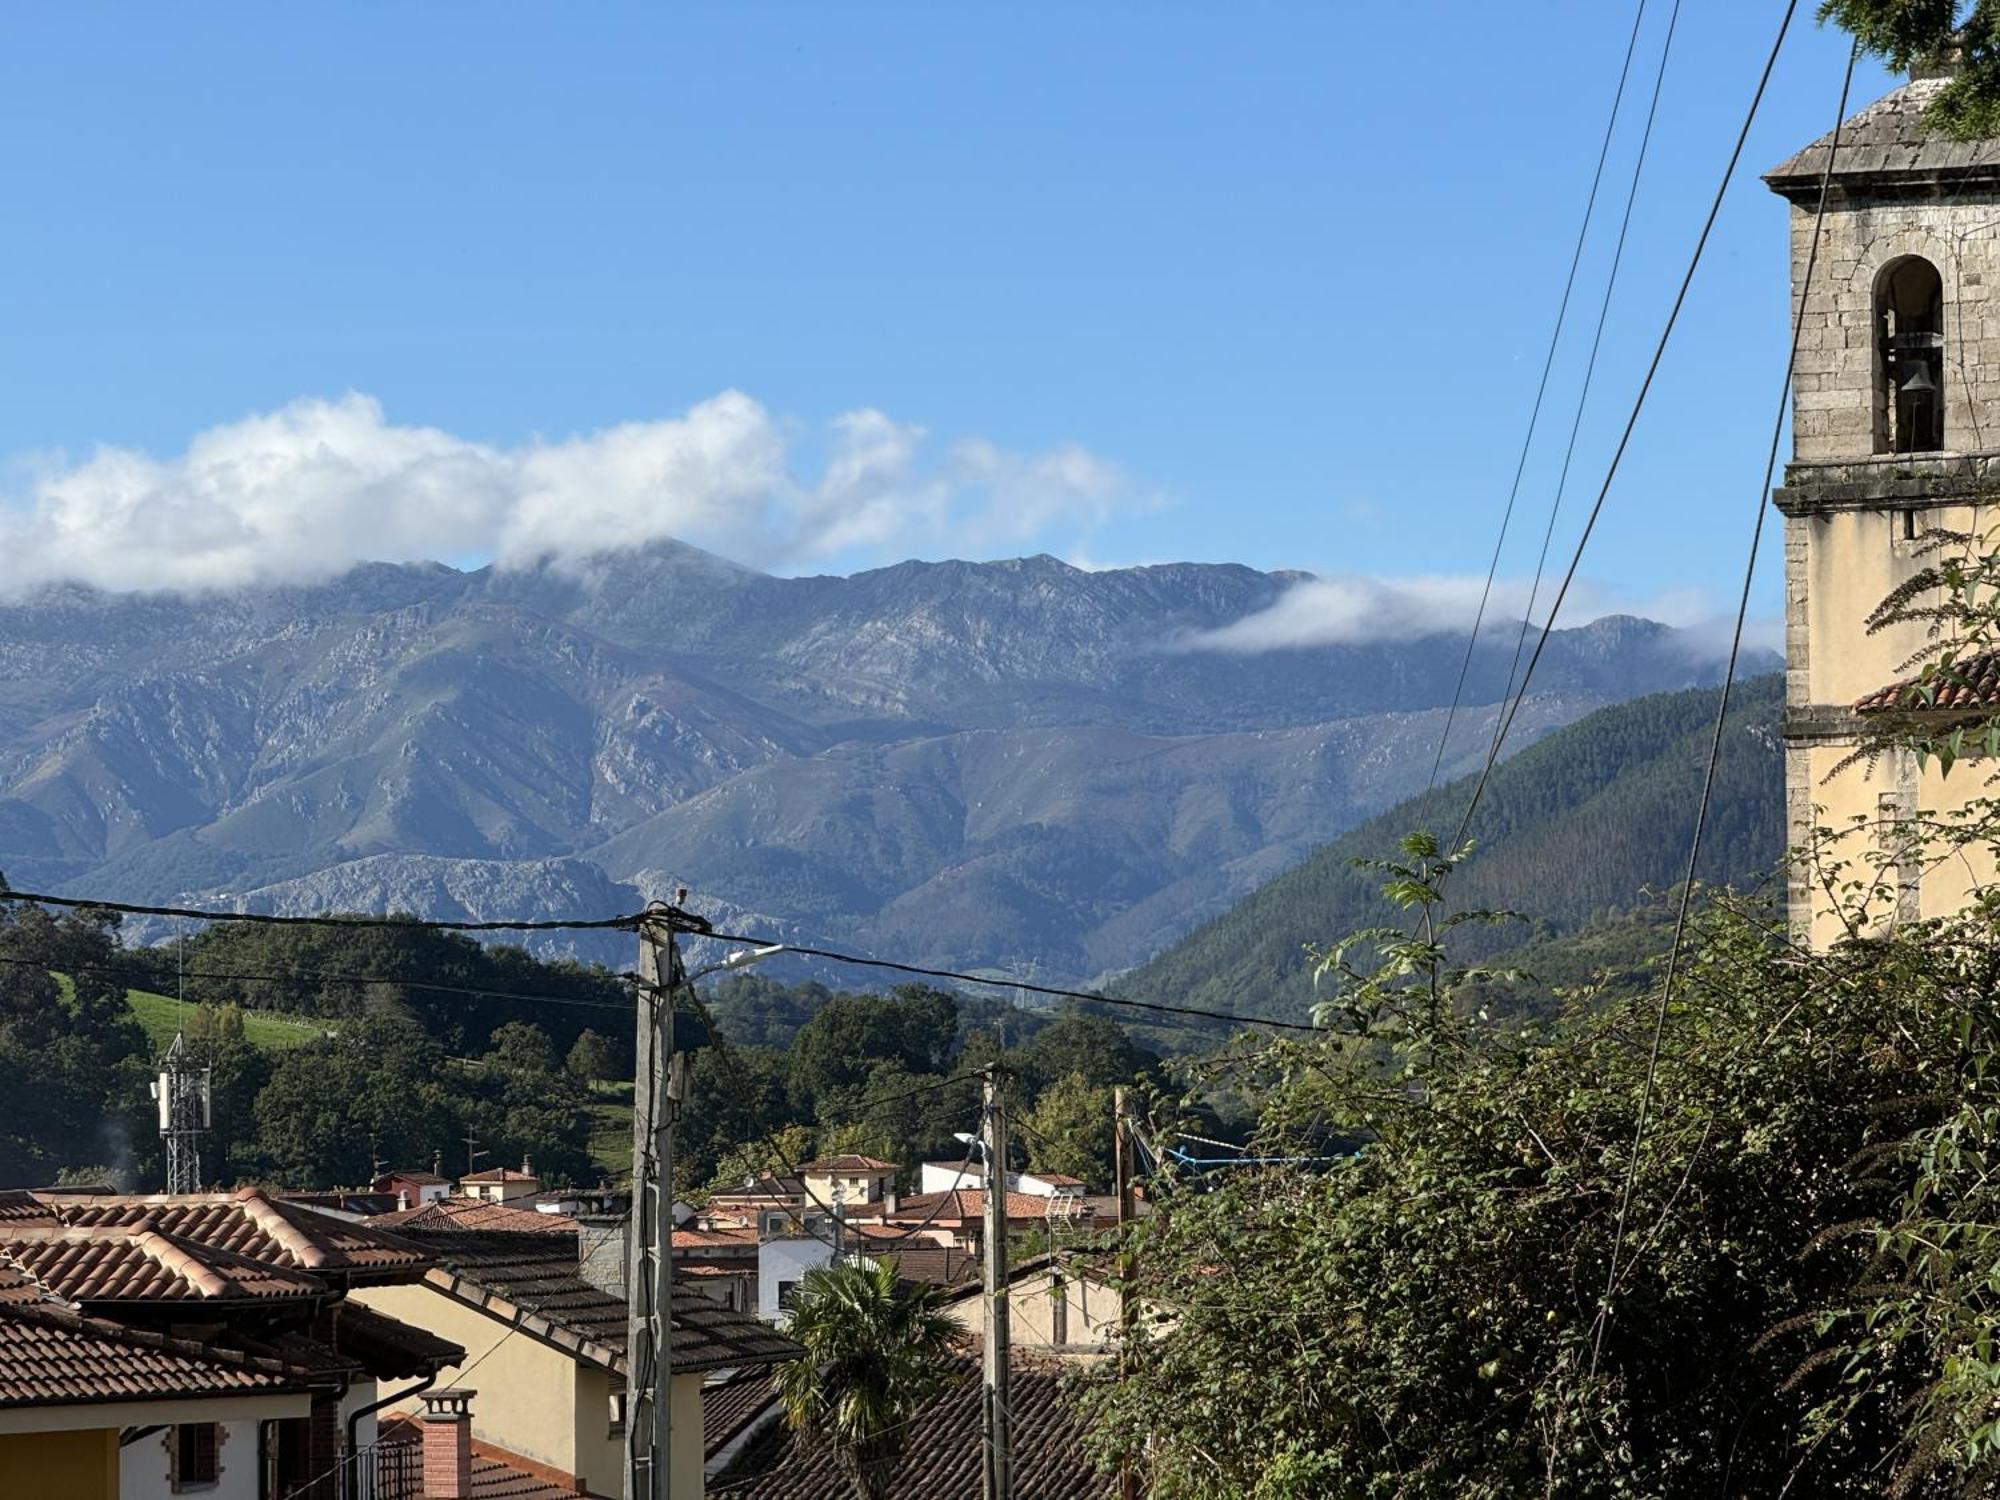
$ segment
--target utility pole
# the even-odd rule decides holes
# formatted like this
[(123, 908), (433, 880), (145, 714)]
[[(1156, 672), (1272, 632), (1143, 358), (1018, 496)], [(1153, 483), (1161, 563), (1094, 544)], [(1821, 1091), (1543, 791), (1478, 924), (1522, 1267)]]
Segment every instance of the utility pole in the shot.
[(654, 902), (640, 920), (634, 1090), (632, 1196), (628, 1226), (628, 1306), (625, 1494), (628, 1500), (671, 1500), (671, 1256), (674, 1124), (678, 1101), (670, 1082), (674, 1043), (673, 1001), (684, 973), (667, 907)]
[[(1123, 1085), (1114, 1087), (1114, 1186), (1117, 1199), (1119, 1253), (1118, 1258), (1119, 1290), (1119, 1370), (1123, 1378), (1136, 1311), (1130, 1285), (1135, 1266), (1128, 1239), (1129, 1226), (1134, 1216), (1130, 1150), (1128, 1140), (1127, 1090)], [(1138, 1478), (1129, 1453), (1121, 1453), (1119, 1465), (1119, 1500), (1139, 1500)]]
[(1000, 1068), (996, 1065), (987, 1068), (984, 1086), (985, 1209), (984, 1256), (984, 1290), (985, 1300), (982, 1417), (984, 1444), (984, 1500), (1012, 1500), (1009, 1281), (1006, 1244), (1007, 1146)]

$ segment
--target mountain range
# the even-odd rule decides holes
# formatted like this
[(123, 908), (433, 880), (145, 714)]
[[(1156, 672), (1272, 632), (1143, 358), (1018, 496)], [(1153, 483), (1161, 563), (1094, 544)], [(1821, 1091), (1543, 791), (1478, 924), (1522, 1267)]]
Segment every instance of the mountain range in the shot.
[[(363, 565), (327, 583), (198, 595), (106, 594), (67, 585), (0, 607), (0, 869), (19, 888), (262, 910), (393, 909), (440, 917), (599, 916), (689, 886), (695, 905), (740, 930), (862, 949), (926, 964), (1083, 981), (1137, 965), (1345, 830), (1424, 787), (1465, 654), (1465, 636), (1384, 620), (1377, 640), (1243, 652), (1211, 649), (1204, 636), (1268, 609), (1307, 575), (1188, 563), (1086, 572), (1046, 556), (991, 563), (912, 562), (846, 577), (772, 577), (675, 542), (574, 566), (460, 570), (440, 564)], [(1509, 742), (1515, 750), (1607, 703), (1711, 680), (1717, 668), (1681, 631), (1612, 616), (1553, 636)], [(1443, 775), (1477, 764), (1514, 660), (1515, 627), (1481, 637)], [(584, 941), (570, 951), (627, 962)]]
[[(1683, 881), (1720, 690), (1699, 689), (1653, 695), (1601, 710), (1548, 736), (1495, 769), (1470, 824), (1472, 850), (1446, 888), (1452, 909), (1510, 911), (1521, 921), (1459, 928), (1452, 945), (1456, 962), (1476, 956), (1575, 983), (1601, 963), (1642, 963), (1667, 946), (1662, 895)], [(1446, 841), (1465, 818), (1474, 777), (1419, 794), (1348, 831), (1119, 980), (1123, 992), (1247, 1016), (1301, 1019), (1317, 997), (1308, 945), (1323, 949), (1367, 927), (1408, 927), (1408, 917), (1383, 898), (1380, 860), (1396, 858), (1400, 836), (1423, 829)], [(1774, 871), (1785, 846), (1781, 679), (1774, 673), (1737, 686), (1724, 727), (1697, 875), (1703, 883), (1758, 887)]]

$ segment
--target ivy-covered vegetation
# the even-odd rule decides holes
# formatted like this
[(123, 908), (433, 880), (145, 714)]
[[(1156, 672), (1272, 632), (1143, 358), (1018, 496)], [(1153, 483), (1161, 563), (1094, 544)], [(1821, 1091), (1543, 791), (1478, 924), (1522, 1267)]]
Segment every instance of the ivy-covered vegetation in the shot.
[[(1501, 975), (1450, 966), (1448, 937), (1418, 921), (1322, 956), (1327, 1039), (1245, 1045), (1212, 1068), (1261, 1103), (1260, 1147), (1300, 1163), (1165, 1185), (1161, 1209), (1135, 1231), (1136, 1289), (1148, 1313), (1122, 1382), (1093, 1389), (1100, 1451), (1141, 1453), (1160, 1497), (1958, 1494), (2000, 1479), (2000, 1360), (1991, 1338), (2000, 1268), (1987, 1166), (2000, 1139), (2000, 905), (1807, 954), (1789, 944), (1766, 905), (1723, 897), (1705, 903), (1649, 1083), (1652, 989), (1619, 1000), (1589, 986), (1496, 1016), (1467, 998), (1507, 987)], [(1451, 858), (1419, 839), (1386, 886), (1417, 917), (1435, 911)]]

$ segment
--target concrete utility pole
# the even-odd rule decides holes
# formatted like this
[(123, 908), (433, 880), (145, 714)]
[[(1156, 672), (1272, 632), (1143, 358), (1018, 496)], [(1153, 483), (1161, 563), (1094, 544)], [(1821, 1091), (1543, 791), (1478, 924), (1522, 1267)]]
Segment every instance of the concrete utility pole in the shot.
[[(1119, 1233), (1119, 1366), (1122, 1379), (1126, 1364), (1126, 1355), (1135, 1321), (1135, 1307), (1130, 1287), (1135, 1260), (1127, 1246), (1127, 1231), (1134, 1214), (1130, 1149), (1128, 1142), (1127, 1091), (1123, 1085), (1114, 1089), (1114, 1171)], [(1119, 1500), (1139, 1500), (1138, 1478), (1129, 1453), (1121, 1453), (1119, 1467)]]
[(632, 1196), (628, 1228), (627, 1311), (626, 1500), (671, 1500), (671, 1267), (673, 1132), (678, 1101), (669, 1082), (674, 1051), (673, 1000), (684, 975), (676, 941), (665, 907), (655, 902), (642, 918), (639, 934), (639, 989), (635, 1035)]
[(986, 1069), (984, 1092), (985, 1185), (984, 1281), (985, 1305), (982, 1409), (984, 1445), (984, 1500), (1012, 1500), (1009, 1282), (1006, 1242), (1007, 1213), (1007, 1145), (1000, 1069), (996, 1066)]

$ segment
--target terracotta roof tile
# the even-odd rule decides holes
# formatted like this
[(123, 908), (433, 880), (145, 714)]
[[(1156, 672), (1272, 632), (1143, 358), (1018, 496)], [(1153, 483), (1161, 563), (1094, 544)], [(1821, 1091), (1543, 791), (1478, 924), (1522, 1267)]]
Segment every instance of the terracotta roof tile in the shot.
[[(580, 1495), (592, 1500), (596, 1493), (560, 1485), (531, 1471), (524, 1463), (510, 1462), (508, 1455), (489, 1444), (475, 1443), (472, 1458), (471, 1486), (467, 1500), (577, 1500)], [(420, 1423), (414, 1418), (403, 1416), (383, 1419), (378, 1429), (378, 1440), (383, 1444), (421, 1444)]]
[(65, 1228), (0, 1222), (0, 1262), (33, 1279), (54, 1296), (75, 1303), (201, 1300), (249, 1300), (321, 1297), (329, 1291), (325, 1283), (314, 1276), (183, 1237), (163, 1233), (143, 1222), (132, 1225)]
[[(1116, 1493), (1116, 1479), (1099, 1472), (1083, 1448), (1076, 1399), (1059, 1374), (1015, 1362), (1011, 1376), (1015, 1493), (1041, 1500), (1098, 1500)], [(906, 1445), (887, 1486), (890, 1494), (934, 1500), (978, 1500), (982, 1491), (982, 1445), (977, 1368), (971, 1361), (959, 1360), (946, 1385), (913, 1419)], [(822, 1500), (852, 1494), (852, 1483), (838, 1454), (817, 1433), (793, 1433), (781, 1422), (760, 1435), (710, 1488), (710, 1494), (728, 1493), (732, 1500)]]
[(860, 1173), (896, 1172), (900, 1170), (899, 1164), (856, 1153), (843, 1153), (801, 1164), (798, 1169), (799, 1174)]
[(271, 1199), (259, 1189), (247, 1188), (231, 1193), (132, 1196), (128, 1195), (44, 1196), (42, 1200), (65, 1227), (146, 1226), (166, 1234), (282, 1267), (368, 1279), (387, 1273), (421, 1270), (426, 1260), (421, 1248), (386, 1232)]
[(412, 1208), (375, 1215), (363, 1221), (367, 1226), (409, 1232), (429, 1229), (495, 1230), (534, 1233), (576, 1234), (577, 1220), (562, 1215), (463, 1198), (445, 1198)]
[[(981, 1189), (957, 1189), (947, 1193), (913, 1195), (901, 1200), (895, 1213), (883, 1216), (891, 1223), (906, 1223), (930, 1218), (935, 1208), (937, 1220), (957, 1221), (981, 1218), (985, 1211), (985, 1191)], [(1075, 1195), (1051, 1195), (1029, 1194), (1010, 1191), (1006, 1195), (1006, 1212), (1009, 1220), (1061, 1217), (1074, 1213), (1082, 1219), (1092, 1216), (1087, 1205), (1079, 1205)]]
[(461, 1183), (496, 1184), (531, 1182), (539, 1183), (541, 1179), (537, 1174), (509, 1168), (490, 1168), (465, 1175), (457, 1180)]
[(1854, 712), (1865, 715), (1901, 710), (1909, 712), (1934, 711), (1972, 711), (2000, 708), (2000, 650), (1963, 657), (1937, 673), (1927, 686), (1921, 677), (1907, 678), (1880, 688), (1854, 703)]
[(0, 1408), (100, 1402), (160, 1400), (304, 1390), (314, 1383), (310, 1371), (124, 1327), (48, 1306), (0, 1305)]

